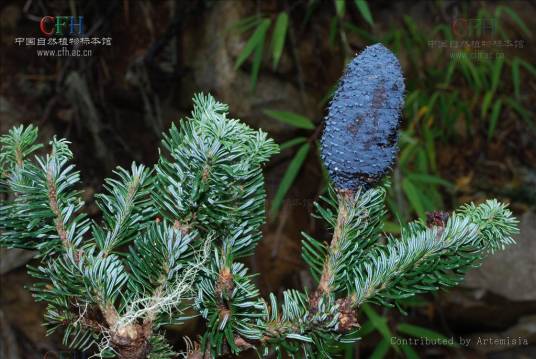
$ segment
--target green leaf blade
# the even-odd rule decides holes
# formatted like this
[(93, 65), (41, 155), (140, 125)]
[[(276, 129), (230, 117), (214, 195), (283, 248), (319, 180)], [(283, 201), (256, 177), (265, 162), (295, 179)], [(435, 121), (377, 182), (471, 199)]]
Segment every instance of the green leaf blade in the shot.
[(410, 203), (419, 216), (421, 218), (425, 219), (425, 214), (424, 205), (422, 201), (420, 193), (414, 185), (408, 178), (404, 178), (402, 182), (402, 187)]
[(236, 60), (235, 65), (235, 70), (239, 68), (246, 60), (259, 46), (262, 47), (264, 43), (264, 39), (269, 26), (270, 26), (270, 19), (263, 19), (257, 27), (254, 32), (249, 39), (244, 48)]
[(375, 349), (369, 358), (372, 359), (380, 359), (385, 358), (389, 350), (390, 346), (390, 345), (389, 341), (385, 338), (384, 337), (377, 345)]
[(306, 129), (311, 130), (315, 128), (314, 123), (308, 118), (304, 116), (291, 112), (286, 111), (264, 110), (263, 112), (268, 116), (281, 122), (290, 125), (294, 127)]
[(290, 148), (299, 144), (301, 144), (307, 141), (307, 138), (303, 137), (297, 137), (283, 143), (279, 146), (280, 150), (281, 151), (286, 150), (284, 149)]
[(272, 47), (273, 67), (274, 71), (277, 66), (281, 57), (285, 42), (287, 29), (288, 29), (288, 22), (289, 20), (287, 12), (281, 12), (277, 17), (272, 37)]
[(336, 12), (338, 18), (341, 19), (344, 17), (346, 9), (346, 0), (335, 0), (335, 4)]
[(310, 143), (306, 143), (301, 146), (292, 160), (287, 169), (279, 186), (275, 196), (272, 203), (271, 210), (271, 215), (275, 216), (283, 203), (283, 199), (293, 183), (307, 156), (310, 149)]
[(430, 329), (406, 323), (402, 323), (397, 326), (398, 332), (417, 338), (425, 338), (431, 340), (436, 341), (444, 345), (454, 347), (458, 347), (457, 343), (453, 342), (453, 340), (448, 338), (444, 335)]
[(361, 15), (370, 25), (374, 25), (374, 22), (370, 10), (366, 1), (364, 0), (354, 0), (355, 4), (359, 11)]

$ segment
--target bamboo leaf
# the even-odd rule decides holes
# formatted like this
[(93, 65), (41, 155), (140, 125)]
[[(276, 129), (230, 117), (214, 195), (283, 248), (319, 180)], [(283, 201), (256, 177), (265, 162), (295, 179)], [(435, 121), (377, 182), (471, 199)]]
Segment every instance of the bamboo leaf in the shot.
[(496, 17), (499, 18), (503, 12), (508, 14), (509, 16), (516, 24), (525, 34), (526, 36), (531, 37), (532, 37), (532, 33), (531, 32), (524, 22), (514, 10), (509, 7), (505, 6), (498, 6), (495, 11)]
[(303, 137), (297, 137), (283, 143), (279, 146), (280, 150), (281, 151), (282, 151), (288, 148), (295, 146), (295, 145), (303, 143), (307, 141), (307, 138)]
[(345, 4), (346, 0), (335, 0), (335, 4), (336, 12), (338, 18), (341, 19), (344, 17), (345, 13)]
[(272, 46), (273, 66), (274, 70), (276, 68), (281, 57), (285, 42), (288, 25), (288, 16), (287, 12), (281, 12), (277, 17), (272, 37)]
[(338, 28), (339, 22), (336, 17), (332, 17), (331, 21), (330, 22), (329, 32), (328, 39), (329, 46), (331, 47), (334, 45)]
[(384, 358), (389, 350), (390, 346), (390, 343), (388, 339), (384, 338), (377, 344), (373, 352), (370, 356), (369, 359), (379, 359)]
[(440, 185), (446, 187), (454, 187), (454, 185), (450, 182), (440, 177), (427, 174), (412, 173), (407, 177), (411, 179), (411, 181), (416, 181), (430, 184), (435, 185)]
[(536, 77), (536, 69), (529, 63), (521, 59), (516, 57), (512, 62), (512, 77), (514, 89), (515, 97), (519, 100), (521, 93), (521, 80), (520, 67), (523, 66), (526, 70), (530, 72), (533, 77)]
[(478, 91), (481, 87), (481, 80), (478, 72), (475, 66), (470, 58), (466, 56), (460, 57), (460, 61), (465, 65), (471, 76), (473, 80), (473, 85)]
[(406, 195), (406, 196), (412, 207), (416, 212), (420, 218), (425, 218), (425, 214), (424, 205), (422, 201), (420, 193), (410, 180), (407, 177), (402, 180), (402, 187)]
[(330, 100), (333, 96), (338, 84), (336, 83), (330, 87), (326, 93), (319, 102), (319, 105), (320, 107), (324, 107)]
[(409, 335), (416, 338), (425, 338), (436, 341), (444, 345), (449, 346), (457, 347), (458, 345), (452, 341), (452, 340), (437, 332), (429, 329), (414, 325), (406, 323), (400, 323), (397, 328), (398, 332)]
[(451, 61), (448, 66), (446, 73), (444, 85), (446, 86), (450, 85), (450, 84), (452, 77), (453, 74), (456, 67), (456, 61)]
[(366, 1), (364, 0), (354, 0), (355, 4), (359, 11), (361, 15), (370, 25), (374, 24), (371, 12)]
[(284, 197), (292, 185), (309, 151), (310, 147), (310, 143), (306, 143), (301, 146), (292, 160), (287, 169), (279, 186), (275, 196), (272, 203), (271, 210), (271, 215), (275, 216), (280, 208), (283, 202)]
[(532, 120), (531, 114), (517, 101), (512, 98), (506, 98), (505, 102), (506, 102), (507, 107), (508, 106), (519, 114), (523, 119), (524, 120), (530, 123), (532, 123), (531, 118)]
[(252, 66), (250, 84), (251, 82), (251, 89), (255, 89), (262, 60), (263, 47), (264, 39), (264, 35), (263, 33), (262, 39), (259, 44), (256, 48)]
[(388, 221), (387, 220), (384, 224), (383, 229), (384, 232), (391, 233), (400, 233), (401, 229), (400, 225), (396, 223)]
[(283, 123), (290, 125), (294, 127), (307, 129), (311, 130), (315, 128), (314, 123), (308, 118), (304, 116), (299, 115), (295, 113), (286, 111), (264, 110), (263, 112), (268, 116), (277, 120)]
[(255, 31), (249, 39), (246, 44), (244, 48), (238, 57), (235, 63), (235, 70), (239, 68), (244, 62), (253, 52), (256, 48), (263, 45), (264, 40), (266, 32), (271, 22), (269, 19), (263, 19), (257, 27)]
[(373, 332), (375, 328), (371, 320), (369, 320), (363, 324), (359, 329), (358, 334), (360, 337), (364, 337)]
[(354, 357), (354, 345), (351, 343), (347, 344), (345, 344), (343, 345), (344, 351), (344, 358), (347, 359), (353, 359)]
[(247, 31), (258, 25), (261, 20), (260, 16), (254, 15), (256, 16), (247, 17), (236, 22), (230, 26), (226, 29), (226, 32), (230, 32), (234, 31), (240, 33), (246, 32)]
[(393, 336), (391, 331), (387, 323), (387, 319), (379, 315), (372, 307), (365, 303), (361, 306), (363, 310), (373, 325), (383, 337), (384, 339), (389, 341)]
[(482, 101), (481, 112), (481, 117), (484, 119), (492, 100), (494, 92), (491, 90), (489, 91), (487, 91)]
[(536, 68), (528, 62), (525, 61), (521, 59), (519, 59), (520, 64), (528, 71), (532, 74), (532, 76), (536, 77)]
[(420, 358), (418, 354), (410, 345), (403, 343), (401, 346), (401, 348), (406, 357), (406, 359), (418, 359)]
[(492, 78), (491, 91), (494, 92), (498, 88), (499, 82), (501, 75), (502, 67), (504, 62), (504, 58), (502, 57), (498, 57), (495, 61), (495, 62), (492, 69)]
[[(349, 22), (343, 22), (342, 25), (345, 30), (349, 30), (357, 35), (364, 41), (368, 43), (381, 42), (387, 42), (384, 38), (380, 38), (375, 36), (370, 32), (363, 29)], [(393, 35), (395, 43), (393, 44), (392, 49), (398, 52), (397, 47), (396, 41), (400, 41), (400, 30), (397, 35)]]

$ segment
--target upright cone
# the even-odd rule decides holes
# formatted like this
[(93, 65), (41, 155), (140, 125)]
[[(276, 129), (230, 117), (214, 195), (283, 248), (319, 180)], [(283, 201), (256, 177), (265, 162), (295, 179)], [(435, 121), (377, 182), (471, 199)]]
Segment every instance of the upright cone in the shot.
[(361, 187), (367, 188), (379, 181), (391, 167), (395, 160), (398, 150), (397, 141), (405, 87), (404, 80), (399, 62), (395, 55), (380, 43), (368, 47), (349, 63), (330, 104), (321, 143), (322, 158), (337, 189), (354, 191)]

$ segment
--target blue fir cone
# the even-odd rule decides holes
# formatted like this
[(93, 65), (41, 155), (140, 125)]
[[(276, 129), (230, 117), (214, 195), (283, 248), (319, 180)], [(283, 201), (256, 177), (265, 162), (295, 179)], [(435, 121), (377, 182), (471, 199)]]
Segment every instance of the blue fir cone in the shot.
[(381, 44), (376, 44), (368, 47), (349, 63), (330, 104), (321, 141), (322, 158), (336, 189), (354, 191), (361, 187), (367, 188), (375, 184), (389, 171), (395, 160), (398, 152), (398, 135), (404, 98), (405, 85), (399, 61), (393, 53)]

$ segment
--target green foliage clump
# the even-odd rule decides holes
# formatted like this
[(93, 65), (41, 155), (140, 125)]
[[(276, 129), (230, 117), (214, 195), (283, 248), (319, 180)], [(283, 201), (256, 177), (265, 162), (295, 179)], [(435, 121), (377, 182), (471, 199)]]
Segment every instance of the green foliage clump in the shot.
[(0, 242), (2, 246), (38, 250), (38, 265), (29, 272), (39, 280), (32, 288), (36, 300), (47, 302), (45, 324), (51, 332), (63, 327), (65, 345), (93, 351), (101, 357), (140, 358), (172, 358), (178, 355), (165, 340), (166, 325), (179, 325), (197, 314), (206, 320), (206, 330), (184, 355), (194, 358), (234, 354), (255, 349), (262, 355), (287, 353), (292, 356), (330, 357), (341, 343), (352, 343), (359, 339), (357, 310), (370, 302), (392, 305), (407, 297), (457, 284), (467, 270), (478, 265), (484, 256), (511, 243), (517, 222), (505, 205), (493, 201), (463, 207), (449, 216), (441, 215), (428, 223), (420, 220), (409, 224), (398, 239), (383, 236), (384, 206), (387, 184), (354, 192), (330, 190), (316, 212), (333, 232), (331, 243), (327, 244), (304, 233), (303, 256), (318, 284), (317, 288), (285, 291), (280, 299), (271, 293), (267, 301), (261, 298), (248, 270), (240, 260), (254, 252), (265, 218), (265, 193), (262, 166), (279, 148), (263, 131), (255, 131), (236, 120), (227, 118), (227, 107), (210, 96), (199, 95), (194, 98), (194, 109), (191, 116), (165, 134), (159, 161), (151, 168), (133, 163), (130, 169), (117, 168), (113, 178), (106, 181), (105, 192), (95, 197), (103, 215), (100, 222), (87, 217), (78, 187), (81, 179), (72, 164), (72, 154), (65, 140), (52, 139), (47, 155), (35, 155), (39, 148), (36, 127), (16, 127), (1, 138), (1, 191), (7, 198), (0, 206)]

